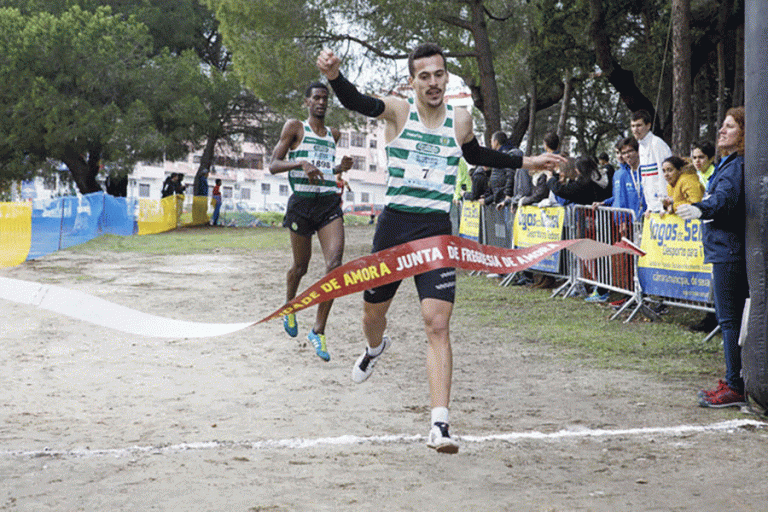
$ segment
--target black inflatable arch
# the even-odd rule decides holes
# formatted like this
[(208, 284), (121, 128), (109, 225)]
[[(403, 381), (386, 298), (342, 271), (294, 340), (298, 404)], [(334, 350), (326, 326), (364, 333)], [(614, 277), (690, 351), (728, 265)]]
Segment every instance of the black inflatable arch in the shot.
[(766, 315), (766, 273), (768, 269), (768, 86), (765, 79), (768, 72), (768, 0), (750, 0), (745, 3), (745, 111), (746, 117), (745, 158), (745, 179), (747, 227), (746, 238), (747, 264), (751, 303), (748, 325), (748, 334), (742, 347), (742, 366), (746, 389), (752, 400), (768, 411), (768, 319)]

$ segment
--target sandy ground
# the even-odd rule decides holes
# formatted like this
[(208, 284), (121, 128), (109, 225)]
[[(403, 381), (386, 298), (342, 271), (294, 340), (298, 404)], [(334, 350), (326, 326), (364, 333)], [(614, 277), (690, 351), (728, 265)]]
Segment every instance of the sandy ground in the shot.
[[(155, 339), (128, 335), (6, 301), (0, 307), (0, 511), (355, 511), (366, 510), (443, 511), (577, 511), (765, 510), (768, 491), (764, 462), (768, 432), (758, 424), (725, 428), (727, 420), (754, 421), (758, 418), (731, 411), (702, 410), (694, 404), (698, 381), (663, 381), (633, 372), (599, 370), (558, 356), (546, 343), (531, 343), (511, 333), (489, 330), (471, 316), (471, 304), (458, 303), (453, 325), (455, 370), (451, 414), (451, 431), (462, 443), (459, 455), (440, 455), (424, 446), (429, 417), (423, 332), (412, 282), (403, 285), (390, 314), (389, 332), (395, 342), (368, 382), (356, 386), (349, 378), (351, 366), (361, 350), (361, 296), (337, 299), (327, 332), (332, 361), (323, 363), (303, 341), (315, 309), (299, 314), (300, 338), (289, 339), (278, 320), (214, 339)], [(106, 253), (85, 255), (62, 252), (0, 272), (0, 276), (57, 284), (165, 317), (208, 322), (236, 322), (261, 319), (283, 303), (288, 250), (246, 254), (218, 250), (206, 255), (162, 256)], [(349, 228), (346, 261), (366, 253), (370, 245), (371, 227)], [(322, 274), (318, 249), (302, 290)]]

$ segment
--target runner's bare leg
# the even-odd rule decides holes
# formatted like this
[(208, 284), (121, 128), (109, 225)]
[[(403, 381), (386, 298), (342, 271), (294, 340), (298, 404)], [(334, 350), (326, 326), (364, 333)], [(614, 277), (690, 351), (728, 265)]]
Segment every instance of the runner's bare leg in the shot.
[(363, 302), (363, 330), (368, 346), (373, 349), (379, 346), (382, 342), (382, 337), (385, 331), (387, 324), (386, 314), (392, 302), (393, 298), (384, 302), (376, 303)]
[(427, 358), (427, 365), (430, 393), (431, 407), (449, 407), (452, 373), (452, 351), (449, 333), (449, 324), (452, 313), (453, 303), (433, 298), (425, 298), (421, 303), (422, 316), (424, 321), (425, 331), (428, 339)]
[(302, 277), (306, 274), (310, 260), (312, 251), (312, 244), (311, 237), (300, 235), (290, 230), (290, 236), (293, 258), (292, 266), (288, 270), (286, 278), (286, 302), (290, 301), (296, 296)]
[[(342, 264), (345, 239), (343, 223), (343, 218), (338, 218), (321, 228), (317, 233), (319, 242), (324, 255), (327, 273), (338, 267)], [(325, 329), (333, 300), (329, 300), (318, 305), (313, 331), (318, 334), (324, 334)]]

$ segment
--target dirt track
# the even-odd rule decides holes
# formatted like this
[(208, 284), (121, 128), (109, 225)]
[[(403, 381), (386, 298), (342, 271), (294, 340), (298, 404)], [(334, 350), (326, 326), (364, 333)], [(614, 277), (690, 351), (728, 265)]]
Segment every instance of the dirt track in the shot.
[[(458, 456), (438, 455), (424, 446), (429, 413), (426, 382), (424, 338), (412, 283), (402, 286), (388, 321), (394, 344), (367, 383), (354, 386), (348, 374), (362, 347), (359, 295), (336, 300), (327, 332), (332, 360), (324, 364), (305, 343), (286, 337), (278, 320), (220, 338), (160, 340), (127, 335), (24, 306), (0, 301), (0, 502), (0, 510), (25, 511), (349, 511), (372, 510), (441, 511), (572, 511), (764, 510), (768, 493), (763, 462), (768, 430), (754, 427), (724, 428), (722, 421), (751, 417), (695, 407), (696, 382), (661, 382), (635, 372), (598, 370), (558, 357), (549, 347), (479, 325), (459, 298), (452, 328), (455, 366), (451, 414), (452, 432), (463, 443)], [(0, 272), (5, 277), (57, 284), (165, 317), (208, 322), (231, 322), (261, 319), (283, 302), (288, 247), (284, 251), (178, 256), (58, 253)], [(371, 227), (349, 228), (346, 260), (368, 253)], [(318, 249), (302, 289), (321, 276), (320, 253)], [(299, 314), (300, 340), (304, 339), (312, 310)]]

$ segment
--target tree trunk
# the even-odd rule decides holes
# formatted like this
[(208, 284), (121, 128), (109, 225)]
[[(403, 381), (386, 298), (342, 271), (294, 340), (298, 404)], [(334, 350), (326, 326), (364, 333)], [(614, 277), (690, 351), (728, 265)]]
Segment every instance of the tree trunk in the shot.
[(561, 142), (561, 147), (565, 148), (569, 148), (569, 143), (565, 140), (568, 114), (572, 87), (571, 73), (571, 69), (566, 69), (564, 80), (564, 90), (558, 122), (557, 134)]
[(535, 142), (536, 115), (537, 93), (537, 89), (535, 79), (535, 77), (531, 76), (531, 97), (529, 103), (529, 122), (527, 131), (528, 137), (525, 154), (530, 157), (533, 153)]
[(602, 0), (589, 0), (590, 10), (590, 34), (595, 46), (595, 54), (597, 63), (628, 109), (633, 112), (642, 109), (647, 110), (653, 118), (655, 111), (652, 102), (641, 92), (634, 79), (634, 74), (630, 71), (623, 69), (613, 57), (609, 39), (605, 29), (605, 15), (602, 5)]
[(732, 98), (732, 106), (739, 106), (744, 105), (745, 100), (744, 95), (744, 83), (745, 77), (744, 60), (744, 26), (740, 25), (735, 32), (735, 47), (734, 78), (734, 86)]
[(486, 144), (490, 144), (490, 138), (493, 133), (501, 129), (501, 110), (491, 47), (485, 16), (486, 16), (482, 0), (471, 3), (471, 30), (477, 55), (478, 68), (480, 80), (479, 93), (482, 97), (481, 105), (486, 127), (485, 135)]
[(217, 141), (216, 137), (209, 135), (202, 153), (199, 166), (194, 179), (193, 186), (193, 190), (195, 191), (199, 190), (199, 181), (203, 178), (203, 174), (210, 171), (214, 162), (215, 148)]
[(94, 192), (103, 191), (96, 178), (99, 172), (100, 151), (93, 151), (89, 152), (88, 160), (71, 147), (66, 147), (61, 160), (68, 168), (73, 180), (81, 194), (86, 194)]
[[(528, 127), (531, 109), (530, 100), (526, 105), (518, 110), (517, 119), (513, 126), (510, 136), (511, 143), (515, 146), (519, 147)], [(564, 97), (564, 90), (563, 83), (557, 83), (555, 86), (549, 89), (544, 97), (539, 96), (540, 91), (537, 91), (537, 98), (535, 111), (537, 112), (550, 107), (558, 103)]]
[(717, 46), (717, 81), (718, 85), (717, 102), (717, 128), (719, 129), (724, 119), (724, 115), (726, 108), (726, 101), (725, 94), (726, 96), (725, 77), (725, 64), (724, 45), (723, 41), (720, 41)]
[(686, 155), (690, 151), (692, 127), (692, 109), (691, 100), (692, 96), (691, 75), (690, 11), (690, 0), (672, 0), (673, 62), (673, 92), (672, 99), (673, 111), (672, 134), (672, 153), (678, 155)]

